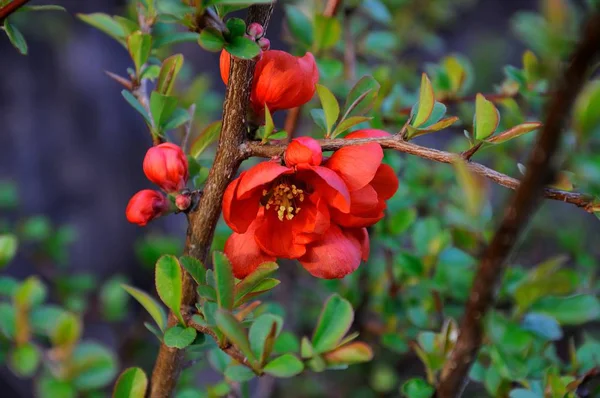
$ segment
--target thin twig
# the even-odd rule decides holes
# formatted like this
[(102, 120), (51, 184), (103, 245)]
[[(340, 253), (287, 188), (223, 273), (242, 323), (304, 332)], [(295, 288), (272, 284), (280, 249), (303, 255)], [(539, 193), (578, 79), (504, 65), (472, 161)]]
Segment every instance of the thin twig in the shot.
[[(239, 148), (247, 133), (247, 113), (249, 108), (251, 88), (255, 62), (233, 58), (231, 62), (229, 82), (223, 107), (223, 116), (222, 129), (213, 165), (209, 173), (198, 207), (187, 216), (189, 224), (186, 238), (185, 253), (198, 259), (206, 264), (216, 225), (220, 215), (223, 193), (235, 174), (242, 160)], [(152, 375), (150, 398), (159, 398), (170, 397), (175, 388), (183, 360), (183, 350), (174, 349), (162, 344), (155, 365)], [(247, 22), (257, 22), (266, 29), (273, 10), (273, 4), (254, 5), (249, 8)], [(186, 271), (183, 278), (182, 305), (194, 306), (196, 301), (195, 282)], [(169, 325), (177, 324), (177, 320), (171, 312), (169, 316)]]
[(0, 8), (0, 25), (2, 25), (3, 24), (5, 19), (9, 16), (15, 12), (20, 8), (27, 4), (30, 0), (14, 0)]
[[(460, 155), (452, 153), (429, 148), (404, 141), (398, 135), (382, 138), (348, 139), (319, 140), (323, 151), (334, 151), (346, 146), (357, 145), (374, 142), (378, 143), (384, 148), (391, 149), (441, 163), (453, 164)], [(581, 208), (588, 212), (593, 212), (593, 204), (594, 198), (586, 194), (564, 191), (545, 187), (544, 194), (546, 198), (569, 203)], [(477, 174), (487, 178), (504, 187), (515, 190), (519, 187), (521, 181), (474, 162), (470, 162), (466, 164), (470, 170)], [(255, 142), (247, 142), (241, 146), (241, 152), (245, 158), (253, 156), (269, 158), (283, 155), (287, 145), (261, 145)]]
[(484, 319), (488, 310), (493, 304), (497, 286), (502, 277), (505, 266), (515, 246), (540, 203), (544, 192), (544, 186), (554, 180), (557, 170), (557, 152), (559, 148), (561, 135), (576, 97), (582, 88), (588, 76), (588, 71), (598, 55), (600, 38), (600, 12), (595, 12), (587, 23), (583, 36), (572, 57), (561, 79), (557, 82), (555, 94), (551, 99), (546, 113), (547, 117), (540, 134), (532, 151), (523, 180), (509, 204), (499, 227), (491, 242), (482, 255), (466, 307), (457, 342), (442, 370), (437, 392), (438, 398), (454, 398), (460, 396), (468, 378), (468, 372), (476, 357), (483, 339)]

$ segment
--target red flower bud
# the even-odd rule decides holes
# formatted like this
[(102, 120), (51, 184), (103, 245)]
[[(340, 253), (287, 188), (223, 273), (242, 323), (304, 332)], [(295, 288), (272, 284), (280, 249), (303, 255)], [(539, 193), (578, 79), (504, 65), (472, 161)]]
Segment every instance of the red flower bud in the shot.
[(145, 226), (150, 221), (160, 216), (168, 210), (169, 206), (168, 202), (165, 196), (158, 191), (148, 190), (142, 190), (135, 194), (130, 200), (126, 209), (126, 217), (129, 222), (141, 226)]
[(153, 147), (148, 150), (143, 163), (143, 170), (148, 179), (165, 191), (169, 193), (176, 192), (184, 189), (188, 179), (188, 163), (185, 155), (180, 147), (171, 143), (164, 143)]
[(178, 194), (175, 198), (175, 204), (177, 208), (181, 211), (185, 211), (186, 210), (190, 207), (191, 203), (191, 196), (188, 194)]
[(261, 49), (261, 50), (266, 51), (270, 49), (270, 40), (264, 37), (263, 37), (259, 39), (257, 43)]
[(254, 38), (258, 38), (262, 36), (264, 32), (263, 26), (258, 23), (254, 22), (255, 23), (252, 23), (248, 26), (247, 31), (248, 35), (249, 35)]
[[(318, 69), (312, 54), (307, 52), (303, 57), (296, 57), (286, 52), (277, 50), (270, 50), (262, 52), (262, 58), (256, 63), (251, 98), (252, 106), (256, 115), (264, 115), (265, 104), (272, 113), (278, 110), (294, 108), (305, 104), (313, 97), (319, 77)], [(227, 84), (229, 76), (230, 62), (230, 54), (223, 50), (220, 59), (220, 70), (223, 81)]]

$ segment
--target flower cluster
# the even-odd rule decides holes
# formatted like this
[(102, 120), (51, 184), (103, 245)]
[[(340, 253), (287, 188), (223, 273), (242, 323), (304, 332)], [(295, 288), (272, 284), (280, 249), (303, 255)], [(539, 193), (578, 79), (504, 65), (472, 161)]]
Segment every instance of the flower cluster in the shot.
[[(307, 53), (302, 57), (296, 57), (286, 52), (277, 50), (263, 51), (260, 60), (256, 63), (251, 96), (251, 105), (256, 116), (260, 118), (264, 115), (264, 109), (266, 105), (271, 113), (278, 110), (294, 108), (303, 105), (312, 99), (316, 89), (316, 84), (319, 79), (319, 72), (314, 57), (311, 53)], [(220, 57), (220, 68), (221, 76), (225, 84), (228, 83), (230, 68), (230, 54), (223, 50)]]
[[(187, 159), (182, 149), (177, 145), (170, 143), (164, 143), (153, 147), (148, 150), (143, 162), (143, 169), (147, 178), (168, 194), (176, 194), (185, 188), (189, 176)], [(144, 227), (150, 221), (170, 211), (171, 204), (167, 197), (161, 192), (147, 189), (138, 192), (131, 198), (126, 209), (127, 221)], [(177, 195), (175, 201), (178, 208), (189, 206), (189, 198), (185, 195)]]
[[(245, 171), (228, 186), (223, 198), (223, 214), (226, 222), (234, 232), (225, 244), (225, 252), (233, 264), (235, 277), (242, 278), (252, 272), (259, 264), (279, 258), (296, 259), (314, 276), (327, 279), (340, 278), (354, 271), (369, 254), (369, 239), (366, 227), (373, 225), (383, 217), (387, 201), (398, 189), (398, 180), (392, 168), (382, 163), (383, 151), (379, 144), (373, 143), (344, 147), (324, 161), (319, 142), (309, 137), (301, 137), (293, 140), (285, 151), (283, 163), (275, 160), (263, 162)], [(384, 136), (389, 134), (378, 130), (362, 130), (349, 134), (346, 138), (360, 138)]]

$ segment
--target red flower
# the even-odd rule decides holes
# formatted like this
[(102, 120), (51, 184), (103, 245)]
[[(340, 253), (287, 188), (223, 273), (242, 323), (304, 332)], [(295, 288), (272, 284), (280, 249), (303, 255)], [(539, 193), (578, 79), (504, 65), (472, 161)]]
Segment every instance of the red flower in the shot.
[(389, 191), (382, 190), (376, 177), (384, 154), (378, 144), (354, 146), (352, 151), (344, 151), (323, 166), (321, 148), (317, 141), (306, 136), (292, 140), (285, 153), (285, 165), (273, 161), (263, 162), (244, 172), (230, 184), (225, 193), (223, 203), (224, 219), (234, 232), (225, 245), (225, 252), (232, 262), (235, 276), (242, 279), (263, 262), (280, 258), (297, 259), (312, 275), (323, 278), (340, 278), (352, 272), (359, 266), (361, 259), (366, 260), (370, 251), (367, 230), (362, 227), (375, 223), (378, 219), (364, 225), (346, 225), (333, 218), (332, 215), (345, 215), (351, 218), (354, 207), (359, 217), (381, 211), (365, 207), (379, 205), (378, 199), (355, 204), (351, 193), (370, 187), (377, 192), (386, 192), (381, 197), (388, 197)]
[[(262, 56), (256, 65), (254, 75), (251, 99), (252, 106), (256, 115), (260, 116), (264, 114), (264, 106), (268, 107), (271, 113), (283, 109), (288, 109), (300, 106), (308, 102), (313, 97), (319, 77), (319, 73), (312, 53), (307, 53), (302, 57), (296, 57), (286, 52), (277, 50), (263, 51)], [(228, 84), (230, 65), (230, 54), (223, 50), (220, 59), (220, 70), (223, 81)]]
[(147, 189), (138, 192), (131, 198), (126, 209), (126, 217), (130, 223), (138, 224), (140, 226), (145, 226), (150, 221), (158, 217), (168, 210), (169, 206), (168, 202), (165, 196), (159, 192)]
[[(399, 183), (395, 172), (390, 166), (380, 163), (383, 156), (381, 148), (376, 142), (357, 146), (347, 146), (335, 152), (325, 165), (338, 173), (346, 183), (350, 191), (351, 205), (349, 215), (333, 209), (331, 216), (333, 221), (341, 226), (352, 228), (371, 226), (383, 218), (386, 207), (386, 200), (390, 199), (397, 191)], [(348, 134), (345, 138), (350, 139), (383, 137), (390, 136), (387, 132), (374, 129), (363, 129)], [(365, 152), (371, 153), (371, 158), (365, 158)], [(374, 158), (380, 159), (379, 163), (373, 162)]]
[(177, 192), (185, 188), (188, 178), (188, 161), (182, 149), (177, 145), (170, 143), (164, 143), (153, 147), (148, 150), (144, 159), (143, 168), (145, 174), (149, 180), (168, 193)]

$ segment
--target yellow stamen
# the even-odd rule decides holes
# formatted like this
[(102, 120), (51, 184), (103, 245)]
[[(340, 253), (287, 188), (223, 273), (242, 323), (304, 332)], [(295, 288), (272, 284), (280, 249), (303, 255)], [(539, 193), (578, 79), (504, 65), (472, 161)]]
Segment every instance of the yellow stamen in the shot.
[(294, 184), (288, 184), (284, 179), (280, 182), (269, 190), (263, 189), (262, 193), (263, 197), (260, 203), (264, 205), (266, 210), (274, 209), (280, 221), (288, 220), (292, 220), (296, 214), (300, 211), (299, 202), (304, 202), (304, 190), (300, 189)]

